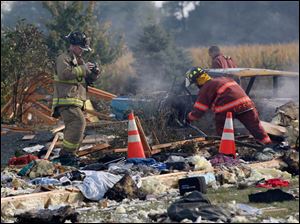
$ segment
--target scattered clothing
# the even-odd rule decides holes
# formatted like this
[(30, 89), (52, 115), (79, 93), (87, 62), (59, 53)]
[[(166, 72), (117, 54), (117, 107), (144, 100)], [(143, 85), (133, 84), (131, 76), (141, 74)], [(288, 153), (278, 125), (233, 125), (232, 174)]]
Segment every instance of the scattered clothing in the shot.
[(182, 221), (184, 219), (189, 219), (195, 222), (200, 215), (203, 220), (207, 220), (214, 221), (220, 220), (224, 222), (230, 222), (230, 213), (224, 209), (217, 206), (211, 204), (207, 197), (200, 192), (194, 191), (186, 196), (174, 202), (167, 210), (168, 215), (170, 219), (178, 222)]
[(31, 170), (34, 166), (36, 163), (34, 159), (33, 161), (32, 161), (20, 170), (18, 173), (19, 176), (25, 176), (29, 174)]
[(210, 160), (210, 164), (211, 162), (212, 166), (219, 166), (219, 165), (234, 166), (240, 164), (239, 160), (237, 159), (235, 159), (229, 156), (227, 156), (223, 154), (218, 154), (211, 159)]
[(262, 213), (261, 209), (256, 208), (245, 204), (237, 203), (236, 206), (239, 211), (240, 209), (240, 213), (243, 213), (240, 215), (247, 215), (254, 216), (252, 215), (258, 216), (256, 215), (261, 215)]
[(80, 190), (84, 196), (86, 198), (90, 200), (97, 201), (98, 201), (103, 198), (104, 194), (106, 193), (108, 189), (113, 187), (115, 183), (116, 183), (123, 177), (121, 176), (112, 174), (107, 172), (99, 171), (83, 171), (86, 175), (86, 176), (82, 184), (77, 185), (77, 186)]
[(289, 182), (287, 181), (285, 181), (279, 178), (275, 178), (273, 179), (265, 180), (265, 182), (264, 183), (260, 183), (255, 186), (257, 187), (268, 188), (283, 187), (287, 187), (289, 186)]
[(262, 203), (266, 203), (279, 202), (286, 201), (295, 200), (295, 197), (291, 194), (285, 192), (280, 189), (274, 189), (263, 192), (248, 195), (248, 197), (250, 202)]
[(29, 182), (35, 185), (42, 185), (40, 186), (47, 185), (61, 185), (61, 182), (60, 181), (56, 179), (46, 178), (36, 178), (32, 180)]
[(148, 165), (152, 165), (156, 163), (156, 160), (152, 158), (146, 158), (148, 159), (140, 158), (130, 158), (132, 159), (128, 159), (127, 158), (126, 163), (133, 163), (134, 165), (141, 164)]
[(167, 162), (166, 165), (166, 169), (173, 170), (185, 170), (187, 171), (191, 169), (188, 163), (184, 161), (183, 162), (179, 161), (181, 162)]
[(33, 160), (37, 160), (39, 158), (33, 155), (29, 154), (30, 155), (26, 155), (18, 157), (11, 157), (13, 158), (9, 159), (9, 163), (7, 164), (12, 165), (24, 165), (29, 163)]
[(131, 163), (135, 165), (144, 165), (149, 166), (155, 168), (159, 170), (163, 170), (166, 169), (166, 165), (163, 163), (157, 162), (155, 159), (151, 158), (145, 158), (147, 159), (141, 158), (130, 158), (132, 159), (128, 159), (127, 158), (126, 163)]
[(94, 164), (89, 164), (82, 168), (80, 169), (83, 170), (93, 170), (95, 171), (106, 170), (108, 169), (108, 165), (106, 165), (102, 163), (92, 163)]

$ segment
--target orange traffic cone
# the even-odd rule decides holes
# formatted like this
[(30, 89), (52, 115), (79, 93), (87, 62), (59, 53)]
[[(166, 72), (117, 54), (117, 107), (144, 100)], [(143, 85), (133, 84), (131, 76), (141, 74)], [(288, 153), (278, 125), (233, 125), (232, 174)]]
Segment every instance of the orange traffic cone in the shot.
[(144, 150), (142, 144), (137, 127), (137, 125), (136, 125), (133, 112), (132, 111), (129, 115), (128, 120), (128, 143), (127, 158), (146, 158), (144, 152)]
[(220, 145), (219, 149), (219, 153), (228, 154), (232, 154), (236, 159), (236, 150), (234, 138), (234, 132), (233, 125), (232, 114), (231, 112), (227, 112), (226, 117), (226, 119), (224, 127)]

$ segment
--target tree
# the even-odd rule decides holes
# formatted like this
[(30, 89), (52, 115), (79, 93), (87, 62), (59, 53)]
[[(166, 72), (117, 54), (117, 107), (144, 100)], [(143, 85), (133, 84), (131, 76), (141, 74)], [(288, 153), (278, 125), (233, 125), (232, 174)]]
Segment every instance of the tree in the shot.
[(140, 90), (146, 90), (151, 91), (164, 90), (172, 88), (172, 85), (177, 84), (184, 79), (183, 75), (187, 69), (191, 66), (191, 60), (184, 51), (175, 45), (169, 33), (168, 33), (159, 25), (154, 24), (145, 27), (137, 45), (133, 50), (135, 59), (136, 59), (135, 66), (139, 81), (138, 83)]
[[(231, 45), (255, 43), (263, 44), (272, 43), (278, 43), (294, 41), (299, 39), (299, 2), (293, 1), (215, 1), (200, 1), (199, 5), (195, 5), (195, 9), (189, 12), (189, 16), (185, 20), (185, 31), (180, 24), (180, 20), (173, 14), (166, 14), (166, 18), (164, 24), (171, 28), (169, 31), (176, 32), (176, 42), (182, 46), (190, 47), (200, 45), (204, 46), (211, 45)], [(172, 2), (162, 5), (166, 12)], [(173, 7), (173, 11), (177, 9)]]
[(164, 24), (167, 25), (168, 29), (172, 28), (179, 29), (180, 32), (185, 32), (186, 30), (186, 21), (188, 17), (188, 11), (190, 8), (194, 8), (200, 3), (197, 1), (168, 1), (170, 2), (165, 2), (163, 6), (163, 10), (166, 16), (164, 20)]
[(12, 96), (12, 104), (14, 115), (13, 120), (20, 121), (22, 114), (22, 106), (17, 106), (23, 104), (24, 96), (23, 91), (27, 88), (30, 81), (42, 73), (51, 73), (52, 67), (48, 59), (48, 48), (42, 33), (34, 25), (25, 23), (25, 20), (19, 21), (14, 29), (7, 28), (2, 31), (1, 38), (1, 103), (5, 103), (5, 96), (8, 95)]
[(89, 1), (86, 5), (81, 1), (75, 1), (71, 2), (63, 1), (44, 1), (43, 6), (51, 13), (52, 19), (45, 25), (49, 30), (49, 35), (47, 39), (48, 45), (52, 52), (51, 57), (55, 58), (61, 51), (66, 50), (66, 44), (63, 38), (65, 36), (72, 31), (78, 30), (79, 31), (84, 31), (91, 40), (91, 47), (94, 51), (90, 53), (87, 58), (91, 61), (95, 61), (104, 65), (112, 63), (122, 54), (124, 47), (123, 37), (120, 35), (116, 36), (109, 31), (110, 27), (110, 23), (100, 23), (94, 13), (96, 3), (93, 1)]
[(154, 6), (153, 2), (149, 1), (102, 1), (95, 5), (95, 13), (101, 21), (111, 21), (111, 28), (114, 32), (123, 33), (126, 43), (130, 48), (134, 46), (137, 42), (136, 36), (140, 33), (144, 26), (146, 26), (149, 22), (148, 18), (156, 18), (157, 23), (160, 20), (161, 16), (160, 12), (158, 8)]

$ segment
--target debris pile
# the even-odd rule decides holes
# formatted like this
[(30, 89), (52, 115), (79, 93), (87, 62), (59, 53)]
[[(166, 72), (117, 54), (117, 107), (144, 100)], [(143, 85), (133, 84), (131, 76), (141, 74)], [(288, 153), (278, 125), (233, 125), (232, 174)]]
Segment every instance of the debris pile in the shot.
[[(63, 223), (67, 220), (74, 222), (175, 222), (267, 222), (264, 213), (283, 208), (262, 208), (262, 206), (252, 207), (254, 203), (265, 203), (274, 206), (273, 201), (297, 201), (299, 197), (299, 186), (294, 182), (298, 181), (299, 169), (298, 135), (299, 129), (295, 126), (300, 116), (293, 110), (300, 110), (294, 104), (290, 103), (278, 109), (271, 123), (285, 127), (288, 131), (283, 133), (279, 131), (276, 135), (281, 137), (285, 140), (277, 142), (276, 147), (264, 148), (256, 143), (252, 137), (247, 135), (236, 135), (232, 141), (236, 144), (236, 158), (219, 152), (220, 136), (188, 136), (168, 142), (160, 142), (152, 129), (146, 126), (147, 121), (136, 116), (132, 117), (138, 127), (135, 131), (139, 137), (141, 144), (139, 148), (146, 158), (128, 158), (128, 121), (98, 121), (89, 123), (81, 147), (77, 152), (77, 159), (69, 166), (62, 164), (58, 158), (63, 136), (64, 125), (52, 122), (52, 130), (34, 132), (30, 129), (5, 126), (11, 133), (2, 133), (1, 138), (6, 144), (1, 143), (1, 156), (5, 151), (14, 151), (10, 158), (4, 157), (8, 165), (1, 170), (1, 221), (30, 222), (35, 223), (42, 222), (49, 223), (54, 222)], [(25, 103), (31, 110), (25, 108), (24, 123), (28, 125), (38, 121), (28, 118), (30, 113), (40, 119), (50, 116), (43, 107), (37, 108), (31, 104)], [(114, 95), (91, 87), (90, 95), (109, 101)], [(299, 221), (299, 211), (291, 209), (291, 213), (283, 221)], [(9, 103), (4, 108), (6, 114), (11, 114), (12, 110)], [(172, 129), (170, 140), (176, 136), (176, 129)], [(31, 102), (33, 98), (25, 98), (25, 102)], [(177, 136), (181, 136), (183, 130), (179, 130)], [(95, 110), (92, 114), (101, 117)], [(49, 119), (45, 119), (46, 124), (50, 125)], [(16, 129), (22, 133), (14, 133)], [(40, 112), (33, 113), (36, 109)]]

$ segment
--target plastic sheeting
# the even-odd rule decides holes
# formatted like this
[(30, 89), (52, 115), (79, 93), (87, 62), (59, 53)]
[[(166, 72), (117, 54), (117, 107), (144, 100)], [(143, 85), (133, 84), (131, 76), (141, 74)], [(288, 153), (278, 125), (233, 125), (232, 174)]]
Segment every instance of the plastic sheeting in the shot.
[(86, 198), (90, 200), (97, 201), (101, 200), (108, 189), (113, 187), (113, 186), (123, 177), (119, 175), (115, 175), (107, 172), (99, 171), (83, 171), (86, 175), (86, 176), (82, 184), (77, 185), (77, 186), (80, 190), (84, 196)]

